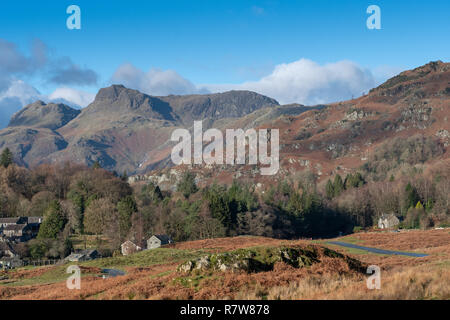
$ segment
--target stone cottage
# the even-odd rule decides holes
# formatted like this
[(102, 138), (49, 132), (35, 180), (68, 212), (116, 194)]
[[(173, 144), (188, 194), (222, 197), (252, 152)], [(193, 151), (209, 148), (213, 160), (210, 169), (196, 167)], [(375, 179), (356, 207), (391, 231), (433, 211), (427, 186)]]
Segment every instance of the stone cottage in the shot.
[(10, 217), (8, 218), (0, 218), (0, 228), (4, 228), (11, 225), (23, 224), (27, 223), (26, 218), (27, 217)]
[(19, 256), (15, 251), (10, 242), (6, 239), (0, 237), (0, 269), (6, 269), (18, 267), (23, 265), (23, 263)]
[(161, 247), (161, 246), (174, 243), (170, 236), (166, 235), (153, 235), (152, 237), (147, 240), (147, 249), (153, 249)]
[(23, 242), (30, 240), (32, 237), (32, 233), (30, 228), (28, 224), (10, 224), (12, 225), (8, 225), (2, 229), (3, 234), (7, 237), (16, 241)]
[(378, 223), (378, 228), (383, 229), (390, 229), (396, 227), (400, 222), (398, 218), (393, 214), (384, 214), (379, 218)]
[(97, 250), (93, 249), (89, 249), (87, 250), (83, 250), (72, 253), (63, 260), (67, 261), (74, 262), (88, 261), (93, 260), (99, 257)]
[(131, 241), (130, 240), (126, 240), (121, 246), (121, 252), (124, 256), (132, 254), (142, 250), (142, 248)]

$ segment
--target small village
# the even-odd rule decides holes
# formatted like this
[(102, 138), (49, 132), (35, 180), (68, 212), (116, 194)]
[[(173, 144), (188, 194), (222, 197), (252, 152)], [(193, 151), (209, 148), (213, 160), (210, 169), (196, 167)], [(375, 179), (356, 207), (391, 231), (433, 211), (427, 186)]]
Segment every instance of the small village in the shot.
[[(37, 237), (43, 217), (12, 217), (10, 218), (0, 218), (0, 269), (12, 269), (28, 265), (32, 265), (36, 266), (44, 264), (61, 264), (69, 262), (82, 262), (102, 258), (101, 254), (95, 248), (81, 249), (74, 250), (70, 254), (63, 259), (58, 260), (54, 259), (42, 260), (36, 261), (24, 259), (15, 248), (18, 244), (22, 244)], [(120, 249), (121, 254), (125, 256), (133, 254), (143, 250), (150, 250), (175, 243), (171, 237), (162, 233), (161, 235), (153, 235), (146, 241), (137, 245), (137, 241), (127, 240), (121, 244)], [(399, 223), (399, 219), (392, 214), (381, 216), (378, 221), (378, 229), (393, 230)]]
[[(37, 237), (43, 217), (11, 217), (9, 218), (0, 218), (0, 269), (12, 269), (28, 265), (59, 264), (69, 262), (79, 262), (93, 260), (101, 257), (98, 251), (92, 248), (82, 250), (82, 249), (75, 250), (65, 258), (60, 260), (52, 259), (35, 261), (24, 259), (16, 248), (18, 245), (23, 244)], [(121, 246), (121, 254), (125, 256), (147, 249), (154, 249), (174, 242), (169, 235), (153, 235), (146, 241), (145, 245), (140, 246), (129, 240), (125, 241)]]
[(23, 265), (24, 263), (20, 256), (14, 248), (16, 244), (24, 243), (36, 237), (43, 219), (42, 217), (13, 217), (11, 218), (0, 218), (0, 268), (15, 268)]

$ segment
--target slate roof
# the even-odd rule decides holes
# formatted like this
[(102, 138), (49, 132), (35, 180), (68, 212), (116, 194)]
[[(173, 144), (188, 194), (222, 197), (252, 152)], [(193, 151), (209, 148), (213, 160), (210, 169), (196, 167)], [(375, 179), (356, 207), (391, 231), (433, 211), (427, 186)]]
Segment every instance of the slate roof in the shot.
[(7, 226), (2, 229), (4, 230), (10, 230), (17, 231), (24, 230), (27, 226), (27, 224), (15, 224), (11, 225), (7, 225)]
[(153, 235), (157, 238), (163, 243), (168, 243), (172, 241), (172, 240), (169, 236), (164, 234), (165, 235)]
[(64, 259), (69, 260), (78, 260), (84, 257), (91, 257), (92, 259), (92, 255), (95, 253), (97, 253), (97, 250), (93, 249), (86, 249), (88, 250), (83, 250), (76, 252), (72, 253)]
[(27, 220), (29, 224), (34, 223), (41, 223), (43, 221), (43, 217), (35, 216), (31, 217), (27, 217)]
[[(16, 255), (16, 253), (14, 249), (13, 249), (8, 241), (2, 240), (4, 241), (0, 241), (0, 252), (4, 252), (9, 251), (14, 255)], [(1, 257), (1, 253), (0, 255)]]
[(126, 241), (120, 245), (123, 246), (127, 244), (130, 244), (136, 247), (141, 247), (132, 241), (130, 240), (128, 240)]
[(10, 217), (8, 218), (0, 218), (0, 224), (4, 223), (17, 224), (19, 221), (20, 223), (21, 217)]

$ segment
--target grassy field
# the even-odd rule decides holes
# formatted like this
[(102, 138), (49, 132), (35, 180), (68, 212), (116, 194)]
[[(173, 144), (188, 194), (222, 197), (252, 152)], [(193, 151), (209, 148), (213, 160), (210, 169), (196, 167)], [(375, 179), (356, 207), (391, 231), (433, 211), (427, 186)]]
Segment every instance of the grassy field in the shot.
[(169, 248), (157, 248), (159, 249), (147, 250), (132, 255), (104, 258), (81, 263), (80, 265), (88, 267), (107, 268), (111, 268), (124, 270), (127, 267), (150, 267), (156, 265), (164, 264), (168, 263), (181, 262), (185, 260), (193, 259), (205, 254), (205, 251), (201, 250), (184, 250)]

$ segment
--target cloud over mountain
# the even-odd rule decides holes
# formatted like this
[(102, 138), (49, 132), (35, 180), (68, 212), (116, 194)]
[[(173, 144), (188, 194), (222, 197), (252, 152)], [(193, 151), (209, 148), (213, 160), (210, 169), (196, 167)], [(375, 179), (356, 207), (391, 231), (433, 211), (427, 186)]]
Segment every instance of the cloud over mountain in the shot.
[(40, 98), (41, 94), (33, 87), (23, 81), (19, 80), (10, 80), (7, 90), (0, 91), (0, 128), (5, 127), (8, 123), (10, 118), (16, 111), (20, 110), (23, 106), (28, 104)]
[(119, 67), (114, 74), (111, 81), (152, 95), (189, 94), (215, 92), (223, 92), (231, 90), (247, 90), (256, 92), (276, 99), (282, 104), (295, 103), (311, 105), (344, 100), (359, 96), (375, 86), (377, 82), (371, 71), (365, 69), (350, 61), (343, 61), (322, 65), (307, 59), (301, 59), (291, 63), (285, 63), (277, 65), (270, 74), (256, 81), (251, 81), (238, 84), (214, 84), (196, 85), (172, 70), (164, 70), (155, 69), (145, 72), (128, 63)]
[(232, 89), (249, 90), (272, 97), (284, 104), (291, 103), (299, 103), (307, 105), (326, 103), (348, 99), (354, 96), (358, 96), (372, 88), (377, 84), (371, 72), (360, 67), (356, 64), (350, 61), (341, 61), (324, 65), (320, 65), (313, 61), (306, 59), (301, 59), (291, 63), (278, 64), (271, 73), (257, 81), (247, 82), (240, 84), (218, 85), (207, 85), (206, 87), (212, 91), (224, 91)]
[[(10, 42), (0, 38), (0, 128), (6, 126), (11, 116), (25, 105), (39, 99), (47, 101), (61, 101), (72, 105), (84, 107), (93, 100), (93, 95), (79, 90), (66, 88), (65, 86), (70, 85), (84, 86), (87, 85), (96, 85), (98, 80), (98, 76), (96, 72), (88, 68), (77, 65), (68, 57), (56, 57), (50, 54), (48, 49), (45, 43), (38, 39), (33, 40), (28, 56), (21, 52), (15, 43)], [(37, 75), (46, 79), (48, 83), (64, 87), (56, 89), (53, 93), (48, 96), (43, 95), (28, 82), (32, 78)]]
[(59, 102), (67, 104), (73, 107), (85, 107), (92, 102), (95, 98), (95, 94), (71, 88), (65, 87), (57, 88), (57, 89), (49, 95), (47, 100), (54, 102)]
[(172, 70), (168, 70), (152, 69), (147, 72), (142, 71), (131, 64), (127, 63), (122, 65), (116, 70), (111, 79), (112, 83), (119, 83), (129, 88), (132, 88), (151, 95), (158, 96), (162, 96), (172, 94), (182, 95), (184, 94), (203, 93), (207, 93), (206, 89), (199, 88), (191, 82)]
[[(341, 61), (322, 65), (307, 59), (301, 59), (290, 63), (285, 63), (275, 66), (269, 74), (255, 81), (251, 81), (235, 84), (212, 84), (198, 85), (173, 70), (164, 70), (153, 68), (148, 71), (144, 71), (128, 63), (121, 65), (113, 74), (110, 81), (155, 96), (197, 94), (235, 90), (250, 90), (274, 98), (283, 104), (298, 103), (309, 105), (328, 103), (359, 96), (384, 80), (383, 75), (394, 71), (388, 70), (371, 72), (350, 61)], [(37, 99), (61, 102), (78, 107), (86, 107), (94, 98), (94, 94), (79, 90), (79, 86), (97, 86), (99, 77), (95, 71), (86, 67), (76, 64), (68, 57), (56, 57), (50, 53), (46, 45), (41, 40), (34, 40), (28, 55), (23, 54), (14, 43), (0, 39), (0, 112), (4, 118), (8, 118), (25, 104)], [(25, 82), (33, 78), (36, 74), (52, 85), (56, 85), (57, 89), (48, 95), (42, 95), (34, 88)], [(77, 90), (69, 86), (78, 86)]]

